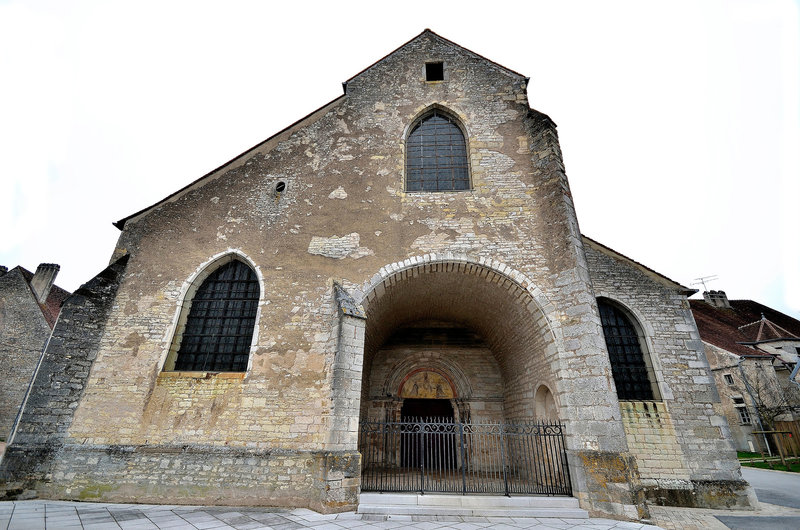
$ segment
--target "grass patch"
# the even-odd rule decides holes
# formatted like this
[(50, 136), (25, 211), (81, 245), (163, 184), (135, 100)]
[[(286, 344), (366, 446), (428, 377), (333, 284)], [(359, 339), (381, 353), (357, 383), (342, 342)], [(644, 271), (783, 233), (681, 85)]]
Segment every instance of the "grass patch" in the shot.
[(788, 465), (782, 465), (779, 454), (775, 453), (771, 456), (757, 452), (737, 451), (737, 455), (741, 466), (784, 471), (800, 473), (800, 457), (785, 455), (784, 459)]
[(791, 462), (787, 460), (788, 467), (779, 462), (741, 462), (742, 466), (783, 471), (796, 472), (800, 472), (800, 461), (795, 461)]

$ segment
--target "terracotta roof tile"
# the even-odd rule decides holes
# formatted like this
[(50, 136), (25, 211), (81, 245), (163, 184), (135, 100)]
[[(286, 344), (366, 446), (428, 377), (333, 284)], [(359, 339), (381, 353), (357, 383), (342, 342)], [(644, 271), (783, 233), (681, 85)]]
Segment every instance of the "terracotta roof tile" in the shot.
[(53, 285), (44, 304), (40, 304), (44, 316), (50, 328), (53, 329), (63, 303), (71, 294), (71, 293), (56, 285)]
[[(795, 337), (800, 337), (800, 321), (757, 302), (750, 300), (729, 300), (731, 308), (720, 308), (713, 306), (702, 300), (689, 300), (692, 311), (702, 340), (738, 355), (767, 355), (754, 348), (740, 343), (756, 342), (759, 326), (754, 324), (761, 320), (763, 314), (765, 318)], [(783, 337), (772, 337), (762, 333), (762, 340), (778, 339)]]

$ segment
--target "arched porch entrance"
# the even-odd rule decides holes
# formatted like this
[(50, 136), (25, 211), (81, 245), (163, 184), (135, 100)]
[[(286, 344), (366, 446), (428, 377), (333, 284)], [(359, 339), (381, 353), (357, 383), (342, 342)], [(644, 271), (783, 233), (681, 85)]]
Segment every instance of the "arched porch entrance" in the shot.
[(553, 388), (557, 346), (545, 316), (529, 291), (506, 273), (488, 265), (465, 261), (429, 261), (410, 265), (386, 274), (368, 288), (362, 302), (366, 316), (361, 396), (359, 449), (362, 454), (362, 491), (441, 491), (467, 493), (523, 493), (570, 494), (561, 426), (558, 420), (557, 396), (550, 396), (553, 403), (544, 410), (534, 394), (537, 388)]

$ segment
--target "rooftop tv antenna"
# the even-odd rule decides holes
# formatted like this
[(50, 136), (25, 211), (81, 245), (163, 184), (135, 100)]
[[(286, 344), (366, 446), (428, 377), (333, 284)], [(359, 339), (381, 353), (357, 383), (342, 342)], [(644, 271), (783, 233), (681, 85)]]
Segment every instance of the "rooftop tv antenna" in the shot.
[(691, 286), (698, 285), (702, 285), (704, 291), (708, 291), (706, 284), (706, 282), (714, 281), (718, 279), (718, 275), (711, 275), (695, 278), (696, 281), (690, 284)]

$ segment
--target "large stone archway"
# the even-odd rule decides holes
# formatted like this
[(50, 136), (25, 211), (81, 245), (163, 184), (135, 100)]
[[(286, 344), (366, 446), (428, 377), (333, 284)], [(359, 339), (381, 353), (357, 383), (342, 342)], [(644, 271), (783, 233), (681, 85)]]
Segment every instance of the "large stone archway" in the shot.
[(521, 274), (501, 264), (460, 259), (411, 259), (395, 267), (384, 268), (365, 291), (362, 301), (366, 318), (360, 418), (378, 420), (397, 417), (403, 399), (400, 383), (415, 372), (428, 371), (452, 382), (453, 401), (459, 414), (474, 419), (517, 421), (536, 419), (534, 391), (541, 383), (555, 388), (554, 366), (557, 352), (555, 336), (542, 309), (529, 290), (530, 284)]
[[(504, 265), (460, 259), (423, 257), (384, 268), (365, 290), (361, 301), (365, 319), (363, 362), (359, 415), (361, 426), (362, 488), (371, 491), (411, 491), (512, 494), (571, 494), (561, 425), (533, 426), (533, 420), (557, 420), (538, 416), (534, 390), (543, 385), (554, 387), (559, 348), (545, 314), (524, 283), (531, 283)], [(545, 449), (545, 429), (551, 437)], [(503, 432), (514, 433), (504, 442)]]
[[(632, 516), (646, 512), (641, 499), (636, 461), (628, 451), (611, 382), (607, 356), (600, 346), (602, 334), (595, 321), (577, 323), (569, 317), (573, 307), (555, 307), (525, 275), (495, 260), (447, 254), (414, 257), (385, 266), (362, 286), (334, 287), (339, 308), (337, 352), (333, 374), (334, 404), (329, 447), (349, 452), (359, 448), (359, 426), (398, 418), (402, 409), (401, 382), (416, 370), (429, 372), (451, 382), (454, 417), (474, 419), (477, 412), (505, 422), (556, 420), (562, 424), (573, 495), (591, 512)], [(446, 343), (435, 348), (424, 341), (410, 344), (402, 337), (442, 331), (468, 334), (475, 339), (466, 346)], [(495, 395), (486, 393), (478, 375), (495, 379)], [(361, 469), (370, 461), (361, 450)], [(484, 368), (476, 369), (474, 363), (483, 363)]]

